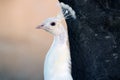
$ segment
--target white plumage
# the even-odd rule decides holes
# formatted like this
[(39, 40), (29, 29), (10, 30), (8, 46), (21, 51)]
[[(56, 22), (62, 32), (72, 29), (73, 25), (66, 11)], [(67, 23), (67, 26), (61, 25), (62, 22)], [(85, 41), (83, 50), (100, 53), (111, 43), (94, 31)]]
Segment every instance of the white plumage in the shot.
[[(44, 80), (73, 80), (71, 74), (71, 63), (70, 52), (68, 44), (67, 46), (68, 39), (67, 32), (62, 24), (62, 22), (60, 22), (64, 19), (64, 15), (65, 17), (66, 16), (65, 19), (66, 18), (71, 15), (72, 15), (74, 19), (75, 17), (75, 13), (70, 6), (66, 5), (63, 3), (60, 4), (63, 9), (65, 12), (63, 17), (63, 15), (61, 11), (56, 17), (50, 18), (49, 18), (42, 23), (42, 25), (40, 25), (36, 28), (40, 29), (38, 28), (46, 30), (48, 32), (49, 32), (54, 35), (54, 40), (52, 45), (46, 56), (45, 60), (44, 69)], [(66, 15), (67, 13), (69, 15)]]
[[(44, 68), (44, 76), (45, 80), (72, 80), (71, 74), (71, 70), (70, 65), (71, 67), (70, 60), (70, 56), (69, 47), (67, 45), (67, 40), (66, 31), (64, 31), (58, 35), (54, 35), (54, 41), (48, 53), (47, 52)], [(62, 25), (61, 27), (63, 27)]]

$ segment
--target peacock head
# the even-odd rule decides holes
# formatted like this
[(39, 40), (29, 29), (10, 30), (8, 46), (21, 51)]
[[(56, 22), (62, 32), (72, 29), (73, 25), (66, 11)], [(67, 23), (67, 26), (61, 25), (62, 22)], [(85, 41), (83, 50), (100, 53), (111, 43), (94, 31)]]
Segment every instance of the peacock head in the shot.
[(62, 30), (61, 30), (63, 26), (62, 25), (62, 19), (58, 19), (58, 17), (53, 17), (51, 18), (47, 18), (46, 21), (45, 19), (43, 23), (37, 26), (37, 29), (43, 29), (48, 32), (52, 33), (54, 35), (60, 34)]
[(61, 2), (60, 5), (61, 9), (62, 7), (62, 11), (60, 11), (60, 13), (55, 17), (49, 18), (45, 20), (44, 21), (42, 24), (37, 27), (37, 29), (43, 29), (55, 35), (57, 35), (61, 33), (62, 33), (63, 29), (62, 22), (65, 18), (66, 19), (72, 18), (76, 19), (75, 11), (68, 5)]

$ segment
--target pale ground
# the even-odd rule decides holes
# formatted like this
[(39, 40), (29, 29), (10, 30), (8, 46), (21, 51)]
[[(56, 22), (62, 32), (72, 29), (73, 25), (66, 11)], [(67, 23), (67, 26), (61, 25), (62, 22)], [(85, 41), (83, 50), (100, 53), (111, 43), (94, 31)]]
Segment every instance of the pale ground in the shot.
[(6, 80), (43, 80), (43, 64), (45, 56), (52, 42), (53, 38), (50, 34), (42, 30), (39, 30), (35, 29), (36, 26), (42, 22), (46, 18), (55, 16), (59, 11), (59, 7), (56, 5), (57, 1), (58, 0), (0, 0), (0, 80), (2, 76), (4, 79), (6, 76)]

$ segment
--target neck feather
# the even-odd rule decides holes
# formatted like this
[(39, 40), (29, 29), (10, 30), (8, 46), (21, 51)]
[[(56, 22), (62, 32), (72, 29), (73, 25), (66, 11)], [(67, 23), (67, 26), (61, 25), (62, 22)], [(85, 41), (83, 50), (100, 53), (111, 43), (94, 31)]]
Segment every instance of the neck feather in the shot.
[(54, 35), (54, 41), (58, 41), (57, 42), (62, 44), (63, 43), (67, 43), (68, 39), (67, 32), (64, 28), (63, 26), (61, 29), (61, 33), (56, 35)]
[(71, 60), (70, 56), (69, 47), (67, 45), (68, 38), (67, 35), (67, 31), (63, 28), (65, 27), (60, 27), (62, 28), (60, 34), (54, 35), (54, 41), (48, 53), (47, 54), (44, 67), (44, 76), (45, 80), (73, 80), (71, 74)]

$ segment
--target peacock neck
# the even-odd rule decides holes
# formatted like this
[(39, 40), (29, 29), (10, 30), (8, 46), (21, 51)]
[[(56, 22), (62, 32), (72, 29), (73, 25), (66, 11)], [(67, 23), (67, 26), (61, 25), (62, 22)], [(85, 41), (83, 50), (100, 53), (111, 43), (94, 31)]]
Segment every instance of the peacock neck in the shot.
[(47, 52), (44, 68), (44, 73), (45, 77), (44, 75), (45, 80), (73, 80), (71, 74), (71, 60), (70, 55), (69, 48), (67, 44), (68, 39), (67, 34), (67, 32), (64, 28), (63, 26), (63, 29), (61, 33), (57, 35), (54, 35), (54, 41), (48, 53)]
[(60, 34), (56, 35), (54, 35), (54, 41), (58, 43), (63, 44), (67, 43), (68, 40), (67, 31), (63, 28), (62, 32)]

